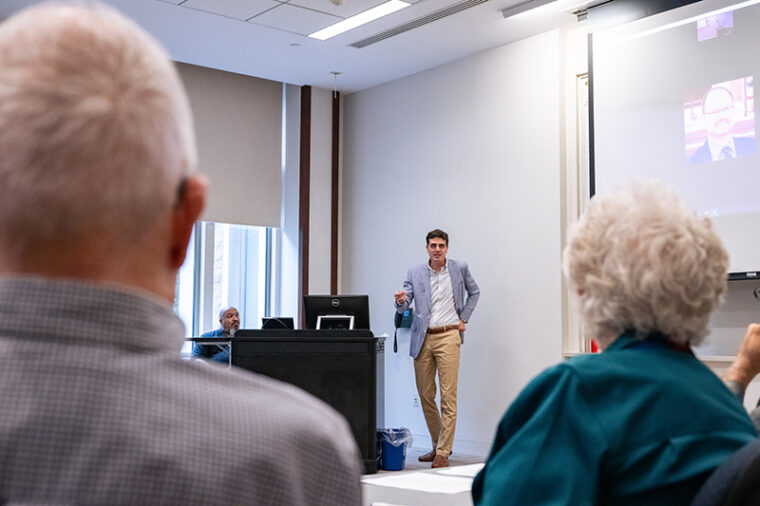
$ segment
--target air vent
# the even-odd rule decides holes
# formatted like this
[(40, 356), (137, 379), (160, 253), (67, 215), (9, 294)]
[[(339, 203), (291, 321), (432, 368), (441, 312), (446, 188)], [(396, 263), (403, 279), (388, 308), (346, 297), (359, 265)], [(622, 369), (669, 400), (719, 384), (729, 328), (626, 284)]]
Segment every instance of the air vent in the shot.
[(487, 0), (464, 0), (464, 1), (454, 4), (385, 31), (379, 33), (359, 41), (350, 44), (351, 47), (362, 48), (394, 36), (430, 23), (448, 16), (462, 11), (486, 2)]

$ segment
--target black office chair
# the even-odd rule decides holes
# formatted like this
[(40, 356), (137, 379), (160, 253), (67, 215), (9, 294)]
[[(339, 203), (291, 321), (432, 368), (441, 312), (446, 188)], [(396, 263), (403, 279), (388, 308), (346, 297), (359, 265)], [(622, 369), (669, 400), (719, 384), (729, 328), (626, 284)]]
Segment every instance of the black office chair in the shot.
[(711, 474), (701, 488), (691, 504), (693, 506), (737, 506), (756, 505), (760, 504), (760, 439), (756, 439), (743, 447), (733, 454)]

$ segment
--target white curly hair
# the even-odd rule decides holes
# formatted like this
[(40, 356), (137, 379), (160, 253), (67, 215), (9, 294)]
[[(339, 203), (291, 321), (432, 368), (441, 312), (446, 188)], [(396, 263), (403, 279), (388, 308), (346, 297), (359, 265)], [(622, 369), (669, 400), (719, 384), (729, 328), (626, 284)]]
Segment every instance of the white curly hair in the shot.
[(640, 339), (656, 332), (676, 344), (699, 345), (708, 333), (707, 327), (710, 314), (722, 301), (727, 281), (728, 255), (708, 218), (697, 216), (676, 192), (663, 183), (643, 180), (618, 191), (598, 195), (592, 198), (585, 213), (569, 231), (568, 242), (563, 254), (563, 271), (576, 297), (577, 308), (586, 327), (603, 348), (625, 331), (633, 330)]

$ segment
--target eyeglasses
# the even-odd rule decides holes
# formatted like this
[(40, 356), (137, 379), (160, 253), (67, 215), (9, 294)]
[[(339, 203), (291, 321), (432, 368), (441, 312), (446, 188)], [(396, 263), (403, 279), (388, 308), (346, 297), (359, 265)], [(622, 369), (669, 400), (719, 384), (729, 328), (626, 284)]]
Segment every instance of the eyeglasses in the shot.
[(734, 108), (733, 104), (731, 104), (727, 106), (719, 109), (711, 110), (706, 110), (705, 109), (704, 114), (708, 115), (712, 115), (722, 113), (733, 110)]

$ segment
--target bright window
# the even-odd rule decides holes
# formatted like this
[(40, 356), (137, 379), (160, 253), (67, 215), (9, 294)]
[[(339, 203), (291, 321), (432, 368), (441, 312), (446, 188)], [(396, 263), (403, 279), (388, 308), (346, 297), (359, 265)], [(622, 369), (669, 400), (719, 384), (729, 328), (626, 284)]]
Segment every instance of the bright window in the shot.
[[(269, 244), (267, 228), (198, 221), (195, 226), (185, 262), (178, 275), (175, 305), (175, 311), (185, 324), (187, 336), (198, 336), (219, 327), (218, 311), (224, 307), (235, 306), (240, 312), (241, 328), (259, 328), (267, 304), (267, 285), (269, 278), (267, 272)], [(185, 343), (183, 353), (190, 353), (190, 343)]]

